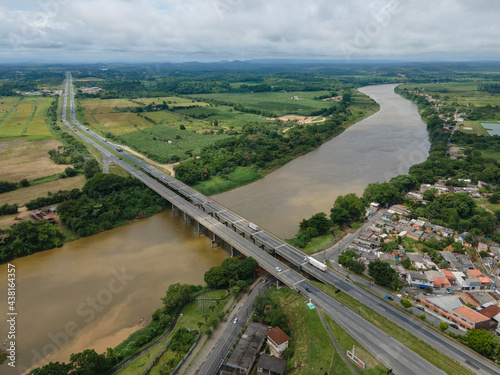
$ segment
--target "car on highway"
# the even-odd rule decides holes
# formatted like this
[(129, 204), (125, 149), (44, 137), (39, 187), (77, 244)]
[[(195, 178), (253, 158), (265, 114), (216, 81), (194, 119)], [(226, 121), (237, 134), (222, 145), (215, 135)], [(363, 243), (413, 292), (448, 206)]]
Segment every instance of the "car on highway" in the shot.
[(233, 324), (236, 324), (238, 322), (238, 318), (236, 318), (233, 320)]
[(123, 151), (122, 148), (118, 147), (116, 147), (116, 151), (121, 152)]
[(459, 328), (457, 324), (453, 323), (450, 323), (449, 326), (453, 328), (458, 329)]
[(279, 267), (275, 267), (275, 269), (279, 272), (281, 272), (281, 268)]
[(311, 290), (307, 287), (304, 289), (309, 293), (311, 293)]
[(424, 307), (420, 306), (416, 306), (416, 308), (422, 311), (425, 311)]
[(387, 296), (387, 300), (388, 298), (391, 302), (392, 301), (395, 299), (391, 296)]

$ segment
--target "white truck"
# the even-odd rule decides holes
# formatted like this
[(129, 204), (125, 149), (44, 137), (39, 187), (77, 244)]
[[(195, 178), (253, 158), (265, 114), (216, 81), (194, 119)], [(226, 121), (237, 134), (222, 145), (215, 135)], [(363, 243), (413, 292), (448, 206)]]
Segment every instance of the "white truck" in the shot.
[(253, 230), (257, 231), (258, 230), (258, 226), (250, 222), (248, 225), (248, 227), (252, 229)]
[(305, 261), (317, 268), (324, 272), (325, 271), (327, 270), (327, 266), (323, 263), (311, 257), (307, 256), (304, 258), (304, 262)]

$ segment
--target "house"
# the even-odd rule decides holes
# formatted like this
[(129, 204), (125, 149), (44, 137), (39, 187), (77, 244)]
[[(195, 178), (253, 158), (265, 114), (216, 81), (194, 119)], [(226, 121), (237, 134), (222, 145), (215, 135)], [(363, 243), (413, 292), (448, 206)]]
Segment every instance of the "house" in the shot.
[(487, 244), (480, 242), (479, 242), (477, 246), (477, 251), (480, 252), (482, 251), (489, 252), (489, 248)]
[(469, 329), (479, 329), (484, 328), (484, 329), (488, 328), (489, 324), (490, 318), (487, 317), (477, 312), (466, 306), (461, 307), (457, 308), (452, 311), (452, 315), (458, 319), (454, 319), (456, 322)]
[(415, 230), (417, 231), (409, 232), (407, 233), (406, 237), (411, 238), (418, 241), (419, 240), (420, 240), (424, 232), (420, 230)]
[(451, 284), (447, 278), (445, 277), (435, 277), (433, 278), (434, 286), (434, 290), (439, 292), (442, 291), (446, 291), (446, 292), (451, 290)]
[(221, 368), (229, 373), (243, 375), (248, 375), (252, 369), (255, 361), (262, 347), (266, 337), (267, 326), (259, 323), (251, 322), (227, 361)]
[(281, 357), (285, 351), (288, 346), (288, 343), (291, 338), (278, 327), (276, 327), (266, 332), (267, 340), (272, 356), (273, 355), (277, 357)]
[(403, 215), (402, 216), (411, 214), (411, 210), (404, 206), (400, 205), (394, 205), (391, 207), (391, 211), (392, 210), (399, 215)]
[(421, 220), (416, 220), (413, 222), (413, 226), (417, 231), (420, 230), (421, 230), (421, 228), (425, 226), (425, 222)]
[(494, 319), (494, 320), (498, 321), (500, 312), (500, 306), (493, 304), (477, 311), (484, 316), (490, 319)]
[(266, 354), (262, 355), (257, 364), (257, 373), (261, 373), (267, 375), (284, 375), (286, 371), (287, 361), (284, 359), (278, 358)]
[(409, 271), (407, 277), (407, 282), (410, 287), (414, 287), (425, 288), (433, 287), (433, 281), (428, 280), (424, 273), (416, 271)]

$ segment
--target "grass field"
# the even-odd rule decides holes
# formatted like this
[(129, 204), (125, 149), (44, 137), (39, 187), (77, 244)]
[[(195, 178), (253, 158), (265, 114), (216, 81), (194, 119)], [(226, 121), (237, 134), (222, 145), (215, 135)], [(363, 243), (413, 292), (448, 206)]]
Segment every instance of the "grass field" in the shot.
[(161, 125), (157, 125), (148, 129), (131, 133), (124, 134), (120, 137), (125, 144), (148, 157), (161, 163), (167, 163), (176, 162), (185, 158), (187, 150), (193, 154), (197, 156), (203, 147), (210, 145), (219, 140), (225, 139), (227, 136), (223, 134), (201, 134), (186, 130), (181, 130)]
[[(317, 310), (308, 308), (303, 297), (287, 289), (271, 289), (269, 292), (274, 300), (280, 300), (280, 306), (287, 316), (294, 348), (293, 367), (290, 374), (294, 375), (325, 374), (351, 374), (350, 370), (340, 357), (334, 348), (327, 331), (321, 321)], [(323, 314), (332, 331), (334, 336), (344, 352), (348, 349), (352, 349), (353, 344), (357, 345), (357, 354), (367, 365), (367, 369), (359, 372), (370, 374), (387, 374), (387, 369), (359, 345), (327, 316)]]
[(54, 99), (51, 97), (24, 97), (22, 98), (17, 97), (13, 98), (4, 98), (0, 100), (2, 110), (0, 110), (0, 140), (6, 141), (21, 138), (31, 140), (38, 140), (51, 138), (51, 134), (47, 126), (47, 110)]
[(227, 191), (232, 189), (255, 181), (263, 177), (262, 176), (246, 168), (242, 167), (237, 167), (233, 172), (228, 175), (228, 179), (221, 177), (215, 176), (211, 176), (209, 180), (201, 182), (193, 186), (193, 188), (206, 195), (211, 195), (218, 194), (222, 192)]
[(446, 102), (456, 102), (460, 105), (467, 105), (471, 104), (479, 106), (490, 105), (494, 106), (499, 104), (500, 94), (493, 94), (483, 91), (477, 91), (480, 81), (464, 81), (460, 82), (430, 83), (406, 84), (401, 87), (413, 89), (425, 88), (425, 92), (433, 96), (439, 95), (440, 99)]
[(165, 101), (169, 107), (183, 107), (195, 105), (200, 106), (207, 106), (210, 104), (200, 101), (198, 101), (187, 98), (175, 97), (160, 97), (158, 98), (148, 98), (132, 99), (136, 103), (140, 103), (146, 106), (150, 104), (154, 105), (157, 104), (161, 104)]
[[(322, 108), (331, 106), (333, 104), (319, 100), (313, 100), (314, 97), (327, 94), (327, 91), (314, 91), (310, 92), (280, 92), (246, 93), (201, 94), (193, 95), (190, 97), (202, 99), (213, 99), (230, 103), (237, 103), (249, 108), (272, 112), (279, 117), (290, 114), (294, 114), (307, 116), (312, 112)], [(291, 99), (297, 97), (300, 99)]]
[(0, 176), (3, 181), (17, 182), (25, 178), (29, 180), (56, 174), (64, 171), (68, 165), (58, 165), (49, 160), (48, 150), (55, 149), (63, 145), (59, 142), (54, 140), (44, 140), (46, 141), (27, 142), (27, 141), (16, 143), (12, 142), (0, 145)]
[(486, 136), (490, 136), (489, 135), (482, 125), (477, 121), (463, 121), (459, 126), (459, 130), (467, 134), (481, 134)]
[(41, 197), (46, 197), (49, 192), (56, 192), (60, 190), (71, 190), (76, 188), (81, 189), (85, 183), (85, 179), (84, 176), (80, 175), (74, 177), (61, 179), (42, 183), (8, 192), (0, 194), (0, 205), (7, 203), (12, 204), (16, 203), (21, 206), (33, 199)]
[(332, 234), (327, 234), (325, 235), (316, 237), (312, 239), (306, 247), (301, 250), (305, 252), (309, 254), (320, 250), (328, 246), (333, 243), (334, 239)]
[(265, 117), (259, 115), (237, 111), (231, 106), (218, 105), (216, 106), (212, 106), (192, 108), (177, 110), (176, 113), (191, 116), (199, 116), (201, 115), (208, 116), (203, 120), (211, 122), (217, 120), (220, 126), (233, 127), (239, 130), (243, 124), (247, 122), (262, 122), (269, 123), (270, 121), (265, 119)]
[(486, 208), (490, 209), (490, 210), (495, 212), (500, 211), (500, 204), (489, 204), (485, 206)]
[(316, 286), (324, 290), (338, 300), (351, 309), (355, 311), (362, 317), (412, 350), (443, 371), (451, 375), (456, 375), (460, 374), (469, 375), (474, 375), (471, 371), (463, 367), (453, 360), (437, 352), (427, 343), (416, 337), (388, 319), (377, 313), (368, 307), (360, 303), (352, 297), (343, 292), (335, 294), (336, 287), (315, 282)]

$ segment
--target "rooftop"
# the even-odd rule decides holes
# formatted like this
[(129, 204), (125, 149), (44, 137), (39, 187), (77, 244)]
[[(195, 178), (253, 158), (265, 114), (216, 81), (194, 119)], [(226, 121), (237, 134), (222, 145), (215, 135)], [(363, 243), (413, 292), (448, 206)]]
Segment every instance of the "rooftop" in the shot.
[(491, 319), (492, 318), (499, 313), (500, 313), (500, 307), (497, 305), (491, 305), (479, 311), (480, 314), (485, 316), (486, 317)]
[(230, 367), (234, 367), (243, 368), (248, 370), (254, 362), (263, 344), (268, 327), (259, 323), (251, 322), (235, 348), (226, 365)]
[(286, 369), (287, 363), (288, 362), (284, 359), (276, 358), (276, 357), (265, 354), (263, 355), (262, 355), (257, 364), (257, 368), (263, 368), (265, 373), (266, 369), (268, 371), (279, 374), (284, 374)]
[(291, 339), (289, 336), (278, 327), (274, 327), (274, 328), (266, 332), (267, 337), (271, 339), (277, 346), (281, 345)]
[(436, 288), (441, 287), (446, 287), (448, 288), (452, 286), (446, 277), (434, 277), (434, 284)]
[(458, 314), (475, 323), (477, 323), (489, 320), (491, 319), (473, 310), (466, 306), (462, 306), (460, 307), (453, 310), (453, 311)]
[(461, 307), (463, 305), (459, 298), (455, 296), (444, 296), (440, 297), (428, 297), (427, 300), (431, 302), (440, 308), (447, 311), (452, 311), (457, 308)]

